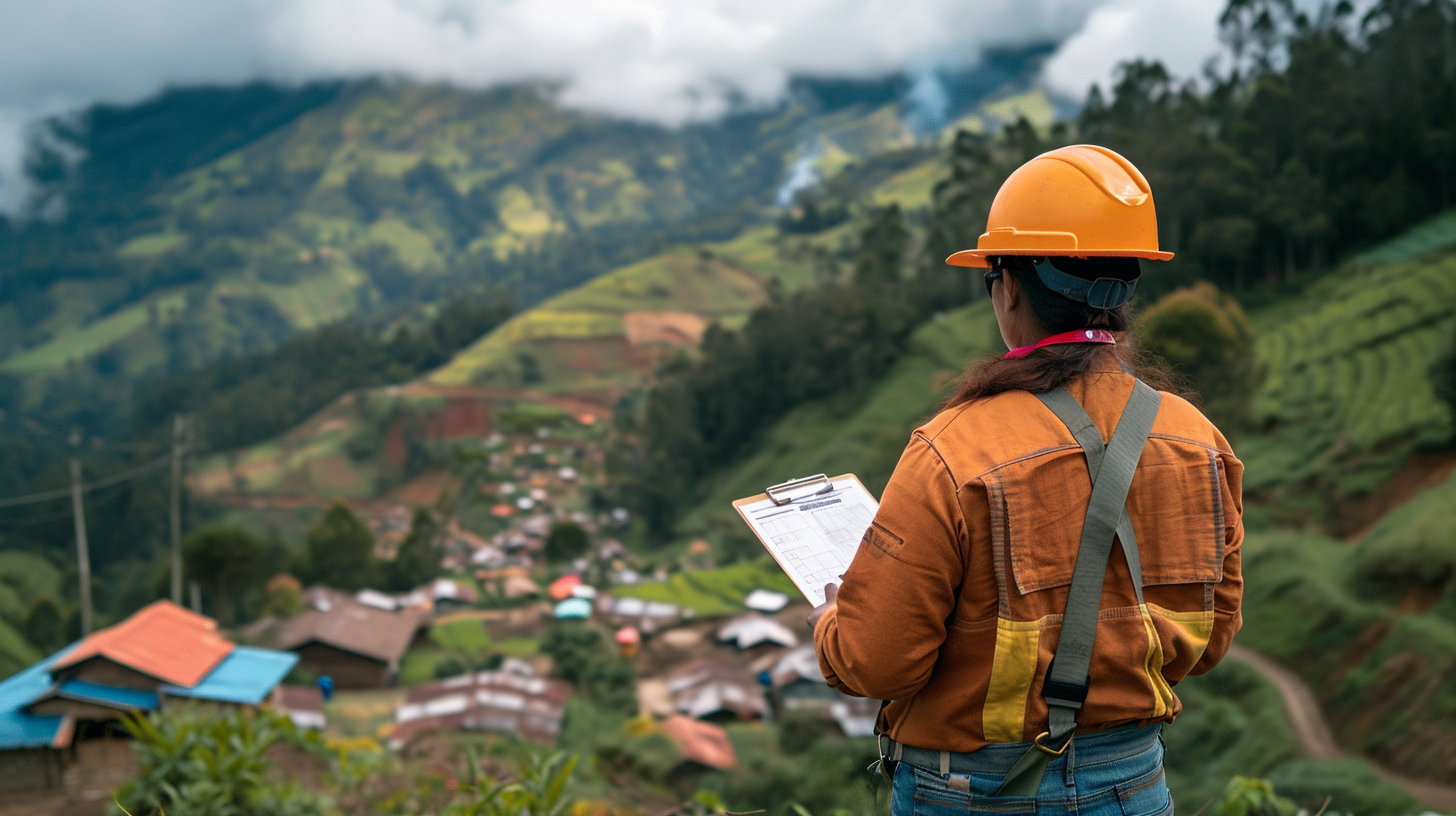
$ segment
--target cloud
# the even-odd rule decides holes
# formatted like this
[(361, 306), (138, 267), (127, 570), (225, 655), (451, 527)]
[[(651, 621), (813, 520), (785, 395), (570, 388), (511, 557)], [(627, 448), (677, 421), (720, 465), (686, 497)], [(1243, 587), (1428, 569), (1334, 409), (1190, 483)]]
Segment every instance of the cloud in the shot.
[(170, 86), (238, 82), (256, 78), (290, 81), (382, 74), (477, 87), (515, 81), (550, 80), (564, 105), (671, 125), (718, 116), (736, 104), (766, 104), (780, 98), (793, 75), (868, 77), (918, 66), (973, 63), (985, 46), (1068, 40), (1054, 60), (1053, 83), (1080, 98), (1089, 83), (1171, 24), (1196, 40), (1199, 19), (1212, 43), (1210, 0), (641, 0), (232, 0), (216, 3), (187, 0), (51, 0), (45, 3), (11, 3), (0, 31), (0, 208), (14, 210), (23, 195), (20, 161), (26, 123), (98, 102), (130, 103)]
[(1045, 77), (1051, 89), (1074, 99), (1084, 99), (1092, 83), (1099, 83), (1105, 92), (1111, 87), (1116, 64), (1138, 58), (1161, 61), (1175, 77), (1199, 77), (1208, 59), (1218, 53), (1217, 20), (1227, 0), (1113, 0), (1091, 12), (1084, 26), (1061, 44), (1045, 66)]

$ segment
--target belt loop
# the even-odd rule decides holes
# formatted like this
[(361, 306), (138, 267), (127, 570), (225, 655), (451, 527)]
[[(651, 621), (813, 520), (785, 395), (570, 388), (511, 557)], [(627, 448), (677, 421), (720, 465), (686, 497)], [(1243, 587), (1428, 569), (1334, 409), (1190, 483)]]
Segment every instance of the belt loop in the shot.
[(903, 745), (892, 740), (892, 750), (891, 759), (897, 762), (902, 759), (903, 751)]
[(939, 770), (941, 778), (948, 778), (950, 771), (950, 755), (948, 751), (942, 750), (939, 753)]
[(1063, 758), (1065, 763), (1064, 768), (1064, 783), (1066, 787), (1075, 788), (1074, 765), (1075, 767), (1075, 747), (1076, 741), (1073, 736), (1068, 736), (1068, 742), (1065, 754)]

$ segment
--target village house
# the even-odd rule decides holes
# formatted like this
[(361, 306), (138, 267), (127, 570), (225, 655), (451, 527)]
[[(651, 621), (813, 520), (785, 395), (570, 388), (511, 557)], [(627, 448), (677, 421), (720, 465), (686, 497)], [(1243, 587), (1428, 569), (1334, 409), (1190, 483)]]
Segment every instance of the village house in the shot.
[(474, 591), (446, 578), (439, 578), (424, 584), (409, 592), (392, 594), (370, 589), (361, 590), (353, 596), (356, 601), (367, 606), (387, 611), (394, 611), (416, 607), (428, 609), (438, 612), (445, 612), (470, 606), (476, 602), (477, 596)]
[(219, 635), (212, 620), (165, 601), (154, 602), (120, 623), (96, 632), (0, 683), (0, 791), (66, 789), (106, 790), (123, 780), (132, 767), (131, 750), (119, 720), (128, 713), (159, 710), (192, 700), (214, 705), (258, 706), (266, 702), (277, 685), (299, 660), (292, 653), (236, 646)]
[(617, 626), (633, 625), (645, 632), (650, 632), (660, 627), (691, 616), (691, 611), (666, 602), (651, 601), (630, 597), (616, 597), (606, 592), (599, 592), (593, 600), (596, 614), (610, 625)]
[(523, 664), (518, 663), (509, 670), (477, 672), (411, 688), (405, 702), (397, 709), (389, 743), (396, 748), (403, 746), (422, 733), (452, 729), (489, 732), (519, 736), (546, 744), (553, 744), (556, 740), (571, 690), (570, 685), (560, 680), (525, 675)]
[(529, 598), (541, 595), (540, 586), (530, 577), (528, 568), (517, 566), (509, 566), (498, 569), (480, 569), (475, 571), (475, 576), (487, 593), (506, 599)]
[(780, 712), (793, 711), (814, 711), (834, 720), (844, 734), (851, 737), (873, 736), (875, 723), (880, 707), (880, 700), (851, 697), (829, 687), (820, 669), (814, 646), (806, 645), (786, 652), (779, 656), (769, 671), (775, 708)]
[(744, 599), (744, 606), (752, 610), (767, 613), (775, 613), (783, 609), (789, 602), (789, 597), (785, 594), (761, 588), (757, 588), (750, 592)]
[(798, 645), (798, 638), (792, 631), (778, 621), (756, 612), (750, 612), (732, 618), (718, 632), (718, 641), (732, 643), (741, 651), (765, 644), (782, 647), (794, 647)]
[(703, 658), (676, 669), (667, 677), (666, 690), (676, 712), (700, 719), (761, 719), (767, 716), (768, 708), (761, 685), (749, 671), (737, 665), (712, 658)]
[(280, 624), (271, 635), (276, 647), (297, 653), (301, 666), (317, 677), (329, 676), (337, 689), (361, 689), (388, 686), (397, 674), (402, 656), (428, 623), (429, 610), (418, 607), (389, 611), (362, 604), (345, 593), (311, 589), (307, 596), (311, 608)]

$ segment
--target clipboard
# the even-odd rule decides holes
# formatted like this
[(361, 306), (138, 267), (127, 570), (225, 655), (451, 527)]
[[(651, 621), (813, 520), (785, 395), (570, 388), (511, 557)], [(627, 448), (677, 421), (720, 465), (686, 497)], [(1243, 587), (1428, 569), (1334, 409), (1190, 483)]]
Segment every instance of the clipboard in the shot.
[(838, 582), (852, 560), (860, 542), (878, 510), (878, 503), (853, 473), (833, 477), (817, 474), (769, 486), (763, 493), (734, 501), (733, 506), (803, 595), (816, 606), (824, 603), (824, 584)]

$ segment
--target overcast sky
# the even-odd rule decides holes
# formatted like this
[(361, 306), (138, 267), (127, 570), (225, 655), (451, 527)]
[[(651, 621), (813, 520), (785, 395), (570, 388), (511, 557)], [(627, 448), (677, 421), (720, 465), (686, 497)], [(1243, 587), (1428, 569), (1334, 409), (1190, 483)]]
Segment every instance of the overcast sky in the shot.
[(1215, 20), (1225, 0), (225, 0), (221, 2), (190, 0), (0, 0), (0, 209), (13, 210), (24, 197), (18, 173), (27, 122), (101, 102), (132, 103), (171, 85), (238, 82), (259, 77), (290, 81), (383, 73), (481, 87), (502, 82), (545, 78), (560, 83), (562, 104), (669, 124), (717, 116), (733, 97), (767, 103), (778, 99), (790, 75), (875, 76), (912, 67), (973, 62), (983, 46), (1053, 40), (1063, 43), (1046, 66), (1046, 83), (1055, 92), (1080, 100), (1094, 81), (1105, 84), (1114, 64), (1138, 56), (1162, 59), (1177, 74), (1194, 77), (1217, 48)]

